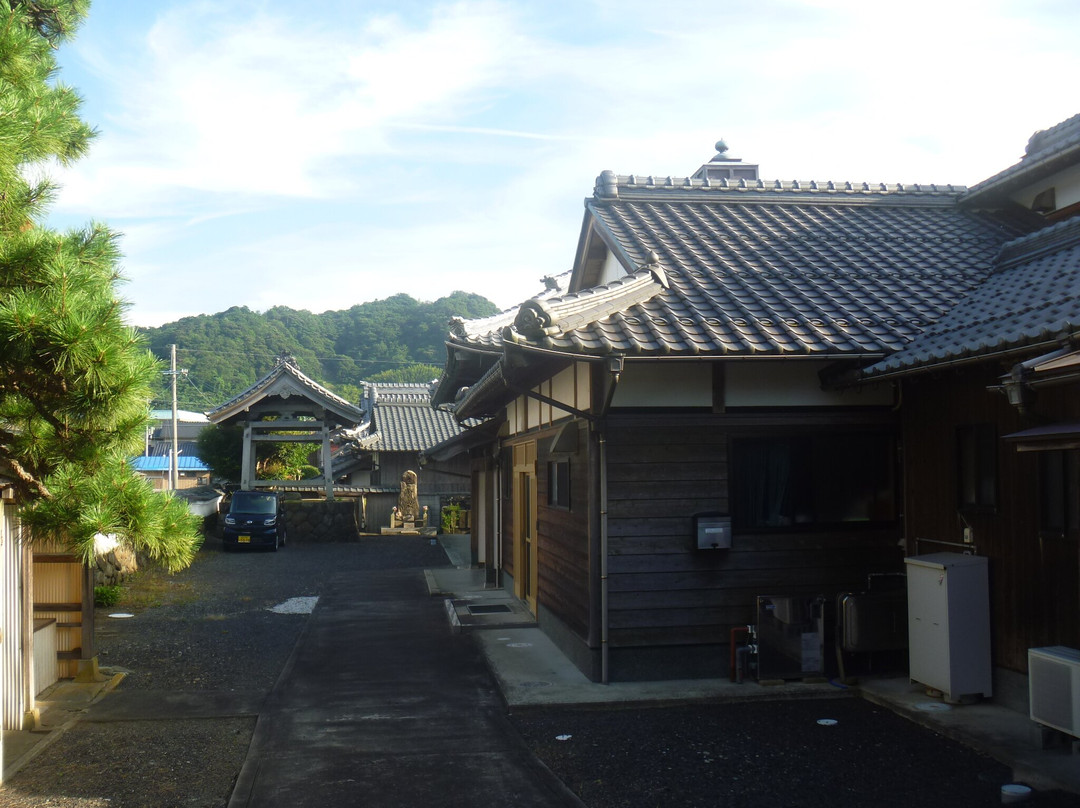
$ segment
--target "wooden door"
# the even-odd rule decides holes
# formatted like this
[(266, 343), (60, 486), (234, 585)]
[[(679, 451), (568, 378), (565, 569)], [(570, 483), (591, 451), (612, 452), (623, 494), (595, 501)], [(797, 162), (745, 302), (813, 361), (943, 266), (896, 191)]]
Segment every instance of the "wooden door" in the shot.
[(513, 495), (515, 526), (514, 567), (515, 595), (526, 603), (531, 612), (536, 613), (538, 581), (536, 446), (535, 441), (514, 446), (514, 490)]

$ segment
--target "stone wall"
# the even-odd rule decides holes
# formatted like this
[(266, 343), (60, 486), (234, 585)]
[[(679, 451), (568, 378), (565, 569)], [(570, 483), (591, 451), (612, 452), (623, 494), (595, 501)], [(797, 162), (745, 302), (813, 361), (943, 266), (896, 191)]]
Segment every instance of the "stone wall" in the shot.
[(358, 504), (360, 500), (346, 499), (333, 501), (313, 500), (286, 500), (283, 504), (286, 522), (288, 543), (351, 541), (357, 539), (359, 534)]
[(138, 565), (135, 553), (124, 546), (119, 546), (107, 552), (98, 554), (95, 557), (94, 586), (117, 586), (138, 569)]

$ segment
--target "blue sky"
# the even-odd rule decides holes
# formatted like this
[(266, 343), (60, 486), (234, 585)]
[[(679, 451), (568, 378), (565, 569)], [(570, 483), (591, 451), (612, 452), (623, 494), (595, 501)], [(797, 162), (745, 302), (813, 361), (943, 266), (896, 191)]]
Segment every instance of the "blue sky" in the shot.
[(403, 292), (428, 301), (458, 289), (484, 294), (502, 307), (513, 306), (541, 289), (539, 278), (571, 268), (585, 200), (601, 171), (686, 177), (711, 157), (715, 141), (724, 137), (732, 155), (760, 164), (765, 179), (974, 184), (1018, 160), (1030, 134), (1080, 112), (1070, 81), (1080, 73), (1080, 5), (1071, 0), (915, 0), (902, 4), (847, 0), (566, 0), (450, 2), (331, 0), (315, 4), (281, 0), (97, 0), (79, 36), (60, 50), (61, 78), (84, 96), (83, 116), (101, 131), (90, 155), (71, 169), (52, 171), (63, 187), (50, 222), (61, 229), (98, 219), (121, 233), (130, 322), (149, 326), (242, 304), (260, 311), (279, 304), (321, 312)]

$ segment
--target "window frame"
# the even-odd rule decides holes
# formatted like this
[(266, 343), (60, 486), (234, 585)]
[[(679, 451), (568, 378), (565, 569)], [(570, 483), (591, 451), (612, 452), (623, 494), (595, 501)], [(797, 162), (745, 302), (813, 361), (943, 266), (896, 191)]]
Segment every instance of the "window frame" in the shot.
[(958, 510), (963, 513), (995, 513), (998, 507), (999, 493), (998, 475), (999, 455), (997, 428), (991, 421), (958, 425), (955, 430), (956, 502)]
[(570, 511), (572, 506), (571, 493), (571, 471), (569, 457), (556, 457), (548, 460), (547, 467), (547, 505), (550, 507)]
[(1080, 451), (1071, 449), (1055, 449), (1039, 451), (1038, 482), (1038, 530), (1040, 538), (1061, 540), (1068, 539), (1080, 539)]
[[(883, 427), (874, 429), (831, 429), (827, 431), (798, 429), (769, 434), (733, 435), (729, 443), (729, 497), (734, 531), (738, 533), (772, 533), (789, 534), (893, 528), (900, 522), (900, 488), (899, 453), (895, 428)], [(882, 464), (876, 467), (880, 485), (867, 487), (863, 493), (870, 495), (866, 503), (866, 518), (824, 518), (844, 508), (835, 495), (843, 487), (839, 480), (835, 486), (822, 486), (818, 484), (822, 477), (818, 470), (830, 468), (839, 444), (847, 442), (846, 450), (857, 452), (856, 446), (864, 447), (870, 440), (878, 441), (885, 454)], [(786, 523), (768, 524), (747, 512), (757, 510), (748, 486), (754, 484), (750, 478), (773, 472), (751, 468), (762, 461), (761, 455), (755, 460), (749, 451), (759, 453), (765, 445), (767, 454), (779, 448), (778, 462), (789, 462), (798, 475), (794, 482), (792, 498), (798, 502), (794, 509), (809, 507), (812, 513), (809, 519), (800, 520), (797, 514)], [(862, 473), (852, 473), (853, 478), (868, 479), (864, 465)], [(882, 507), (889, 512), (885, 517), (874, 516)], [(784, 479), (784, 489), (792, 480)]]

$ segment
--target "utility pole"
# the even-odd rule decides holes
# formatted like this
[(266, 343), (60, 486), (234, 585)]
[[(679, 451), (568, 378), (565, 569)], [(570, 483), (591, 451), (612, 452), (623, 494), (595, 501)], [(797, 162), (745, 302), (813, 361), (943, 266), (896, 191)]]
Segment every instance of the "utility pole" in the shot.
[(171, 448), (168, 469), (168, 490), (178, 490), (179, 485), (178, 454), (179, 456), (178, 439), (177, 384), (178, 375), (187, 373), (186, 369), (178, 370), (176, 364), (176, 344), (170, 344), (171, 359), (170, 364), (170, 370), (162, 372), (171, 377)]
[(171, 446), (169, 478), (169, 489), (174, 491), (178, 489), (179, 474), (178, 469), (178, 427), (177, 404), (177, 378), (176, 355), (176, 343), (171, 345), (171, 364), (170, 368), (171, 384)]

